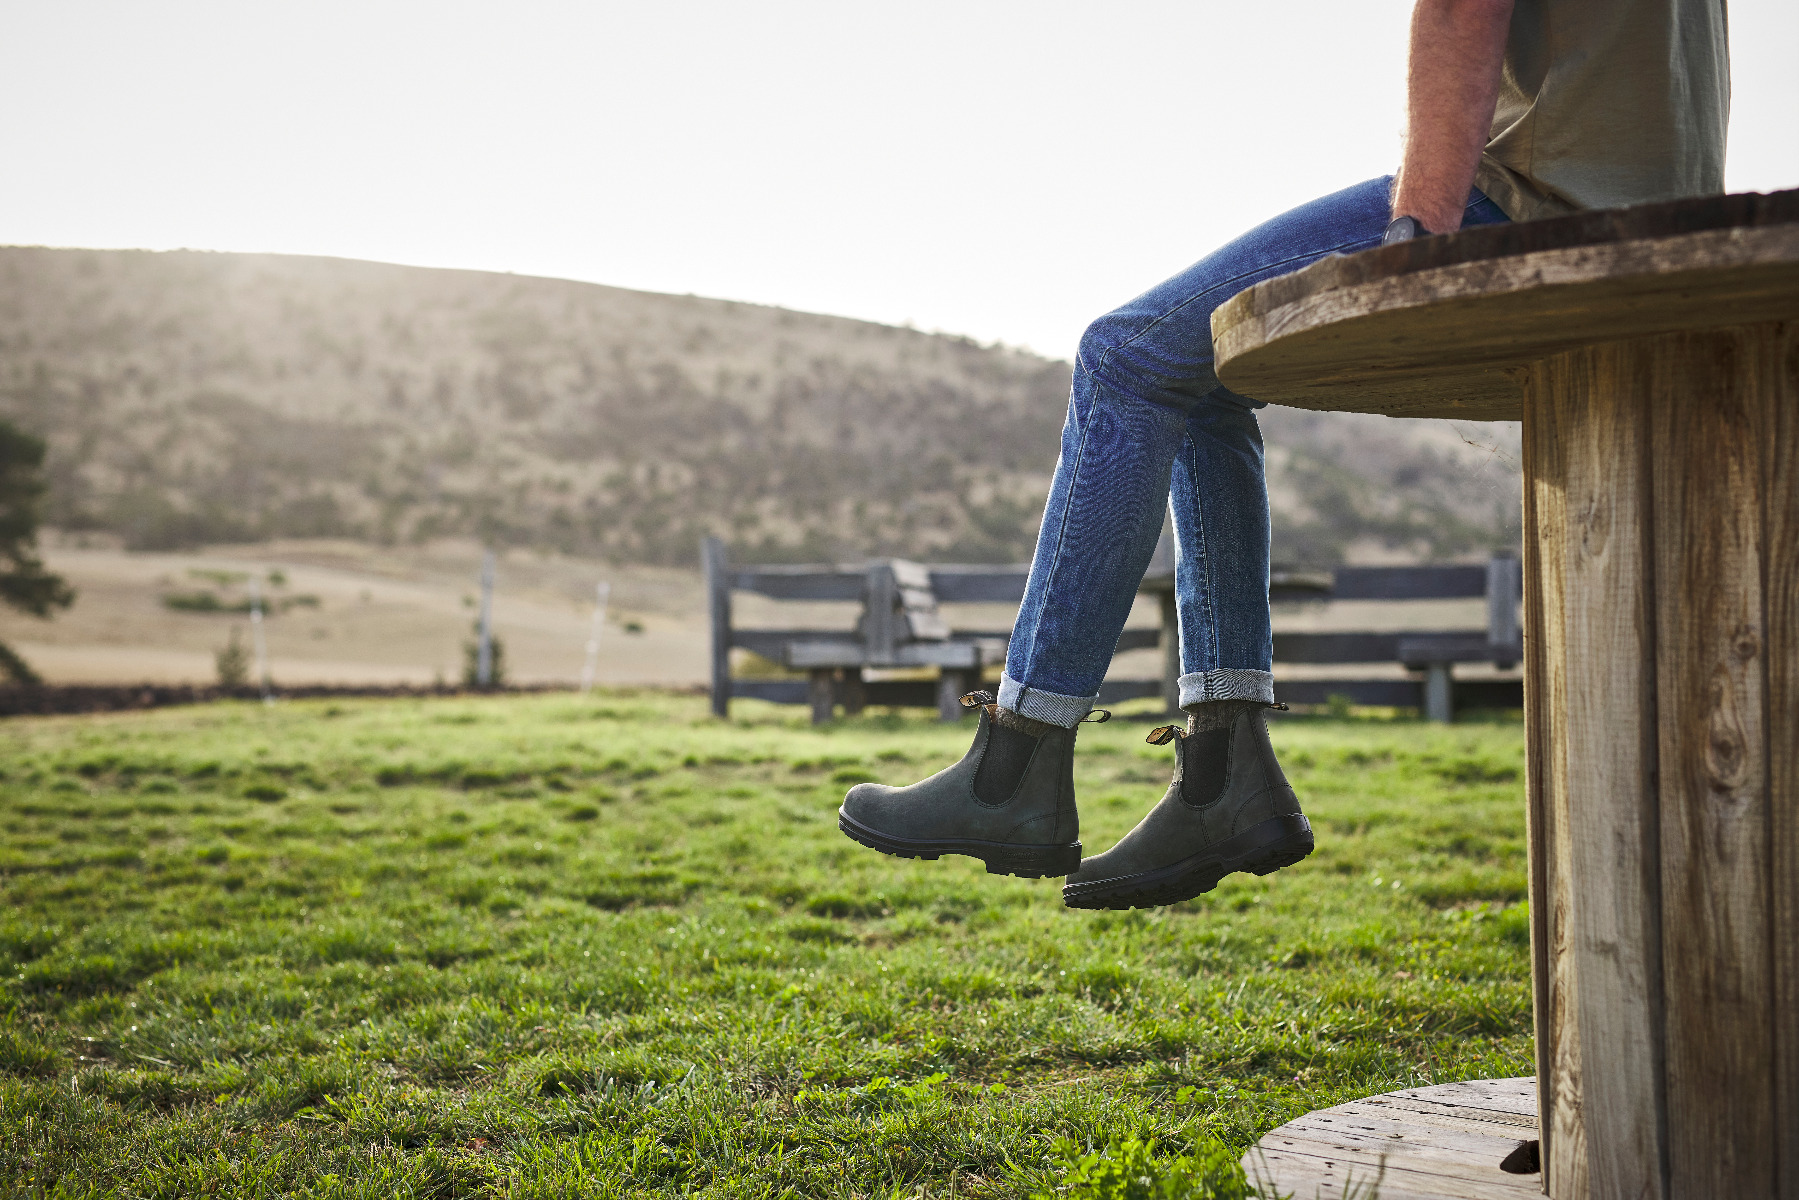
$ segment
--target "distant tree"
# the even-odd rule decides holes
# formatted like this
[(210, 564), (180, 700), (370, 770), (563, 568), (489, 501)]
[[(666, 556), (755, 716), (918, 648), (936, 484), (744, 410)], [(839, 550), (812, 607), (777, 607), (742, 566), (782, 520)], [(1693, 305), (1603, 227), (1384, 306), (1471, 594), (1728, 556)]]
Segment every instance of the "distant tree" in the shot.
[(234, 627), (230, 632), (228, 645), (215, 651), (215, 664), (220, 687), (228, 691), (235, 691), (246, 686), (249, 679), (251, 664), (249, 652), (240, 639), (238, 630)]
[[(71, 606), (76, 594), (64, 579), (45, 570), (36, 550), (41, 506), (46, 487), (41, 473), (46, 444), (10, 423), (0, 419), (0, 602), (38, 617), (49, 617), (53, 609)], [(19, 683), (41, 683), (35, 671), (9, 647), (0, 642), (0, 672)]]
[[(472, 689), (482, 686), (479, 679), (479, 620), (472, 625), (473, 637), (463, 643), (464, 656), (462, 678), (464, 687)], [(504, 686), (506, 673), (504, 641), (495, 633), (490, 639), (491, 656), (490, 665), (490, 677), (487, 687), (498, 689)]]

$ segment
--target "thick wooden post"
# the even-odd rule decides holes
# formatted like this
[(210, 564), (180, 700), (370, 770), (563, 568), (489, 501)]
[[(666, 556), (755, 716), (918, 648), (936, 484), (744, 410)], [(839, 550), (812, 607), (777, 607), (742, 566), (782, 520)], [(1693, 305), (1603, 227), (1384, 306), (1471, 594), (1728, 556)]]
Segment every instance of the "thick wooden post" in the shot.
[(1562, 547), (1566, 544), (1565, 439), (1539, 389), (1525, 399), (1526, 669), (1527, 802), (1535, 1023), (1543, 1177), (1546, 1192), (1553, 1197), (1586, 1199), (1587, 1193), (1585, 1134), (1581, 1108), (1581, 1057), (1571, 923), (1572, 911), (1565, 713), (1567, 709), (1566, 657), (1563, 652), (1566, 584)]
[(1755, 327), (1631, 340), (1555, 355), (1532, 368), (1526, 397), (1527, 541), (1526, 637), (1534, 954), (1546, 1191), (1556, 1200), (1698, 1200), (1719, 1195), (1799, 1197), (1799, 785), (1799, 704), (1799, 355), (1789, 326)]
[[(1631, 355), (1613, 346), (1561, 355), (1538, 365), (1531, 378), (1526, 413), (1533, 430), (1532, 492), (1538, 503), (1537, 555), (1553, 565), (1538, 576), (1558, 580), (1558, 594), (1532, 596), (1541, 607), (1555, 606), (1560, 633), (1551, 665), (1533, 657), (1531, 666), (1562, 685), (1543, 755), (1562, 775), (1543, 789), (1558, 804), (1543, 840), (1553, 889), (1543, 889), (1539, 925), (1554, 950), (1542, 964), (1551, 971), (1547, 1023), (1539, 1016), (1540, 1057), (1547, 1048), (1554, 1087), (1541, 1091), (1547, 1133), (1546, 1178), (1551, 1196), (1662, 1196), (1665, 1118), (1662, 1106), (1659, 914), (1654, 782), (1654, 666), (1649, 546), (1647, 397), (1631, 375)], [(1540, 524), (1545, 510), (1554, 510), (1554, 525)], [(1600, 891), (1614, 899), (1594, 904)]]
[(1766, 708), (1767, 660), (1762, 578), (1766, 489), (1761, 474), (1765, 415), (1755, 378), (1757, 330), (1735, 330), (1703, 335), (1669, 335), (1653, 343), (1647, 383), (1652, 393), (1658, 707), (1667, 1045), (1670, 1194), (1677, 1197), (1775, 1195), (1775, 1029)]

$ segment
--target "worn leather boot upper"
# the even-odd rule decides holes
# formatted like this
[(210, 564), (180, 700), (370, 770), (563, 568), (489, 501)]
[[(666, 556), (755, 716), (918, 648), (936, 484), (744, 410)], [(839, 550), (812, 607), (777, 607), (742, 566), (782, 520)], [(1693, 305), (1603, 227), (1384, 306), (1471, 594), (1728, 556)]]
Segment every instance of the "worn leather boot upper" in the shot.
[(839, 828), (850, 838), (887, 854), (933, 860), (946, 853), (979, 857), (990, 873), (1034, 877), (1066, 875), (1080, 864), (1080, 850), (1072, 773), (1075, 731), (1026, 720), (997, 708), (990, 694), (979, 692), (962, 697), (963, 705), (983, 709), (973, 744), (961, 762), (916, 784), (899, 788), (876, 784), (859, 784), (849, 792), (839, 812)]
[[(962, 760), (922, 781), (901, 788), (874, 783), (857, 784), (846, 796), (841, 812), (862, 826), (893, 837), (919, 842), (972, 841), (1045, 846), (1077, 843), (1079, 835), (1072, 771), (1075, 730), (1053, 728), (1039, 737), (996, 725), (983, 705), (973, 743)], [(1004, 788), (1015, 777), (1016, 786)]]
[[(1159, 895), (1195, 888), (1189, 894), (1210, 889), (1228, 870), (1271, 870), (1296, 860), (1311, 850), (1311, 834), (1296, 797), (1274, 755), (1261, 708), (1241, 711), (1229, 727), (1180, 736), (1173, 728), (1157, 733), (1179, 738), (1175, 772), (1166, 794), (1132, 831), (1106, 852), (1085, 860), (1064, 886), (1071, 904), (1083, 893), (1092, 898), (1115, 885), (1123, 894), (1140, 885)], [(1168, 871), (1184, 866), (1191, 879), (1167, 879)], [(1096, 907), (1127, 907), (1131, 905), (1102, 903)], [(1153, 899), (1146, 902), (1169, 903), (1170, 899)]]

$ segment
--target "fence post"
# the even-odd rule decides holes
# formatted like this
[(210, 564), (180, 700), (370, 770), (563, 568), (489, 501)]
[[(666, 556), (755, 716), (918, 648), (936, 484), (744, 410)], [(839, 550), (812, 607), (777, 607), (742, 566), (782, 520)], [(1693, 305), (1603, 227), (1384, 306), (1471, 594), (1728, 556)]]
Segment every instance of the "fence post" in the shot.
[(895, 658), (895, 647), (898, 640), (898, 588), (892, 564), (882, 561), (870, 565), (867, 574), (867, 594), (864, 631), (867, 662), (876, 665), (891, 665)]
[[(1521, 650), (1519, 599), (1521, 595), (1521, 564), (1519, 559), (1509, 552), (1500, 552), (1490, 558), (1487, 568), (1488, 641), (1493, 646), (1510, 648), (1517, 652)], [(1516, 660), (1496, 659), (1496, 665), (1507, 670), (1516, 664)]]
[(590, 635), (585, 650), (585, 659), (580, 682), (580, 692), (585, 693), (591, 690), (595, 682), (599, 645), (609, 598), (609, 582), (601, 581), (596, 586), (596, 602)]
[(731, 693), (730, 663), (731, 619), (731, 592), (724, 547), (720, 539), (708, 536), (702, 540), (702, 562), (705, 585), (708, 597), (711, 639), (710, 686), (711, 711), (719, 718), (728, 718)]
[(1428, 720), (1441, 723), (1450, 723), (1453, 719), (1453, 687), (1452, 664), (1445, 662), (1432, 662), (1426, 664), (1424, 687), (1425, 715)]

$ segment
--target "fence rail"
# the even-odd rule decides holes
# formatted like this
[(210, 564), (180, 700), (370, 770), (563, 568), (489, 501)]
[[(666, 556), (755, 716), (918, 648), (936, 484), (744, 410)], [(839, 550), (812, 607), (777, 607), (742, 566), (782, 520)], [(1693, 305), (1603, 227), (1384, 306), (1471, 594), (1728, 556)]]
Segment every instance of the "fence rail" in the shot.
[[(748, 566), (728, 564), (722, 542), (708, 538), (702, 545), (712, 629), (712, 706), (723, 717), (733, 697), (811, 704), (815, 721), (829, 720), (839, 705), (852, 713), (867, 705), (936, 706), (945, 719), (960, 718), (956, 697), (975, 686), (984, 668), (1003, 661), (1010, 630), (951, 630), (937, 609), (944, 603), (1018, 603), (1026, 590), (1028, 566), (923, 565), (902, 560), (879, 560), (860, 566)], [(1270, 601), (1486, 599), (1489, 614), (1486, 629), (1276, 633), (1273, 656), (1277, 663), (1318, 665), (1396, 663), (1422, 676), (1414, 679), (1278, 679), (1275, 696), (1286, 703), (1318, 704), (1340, 694), (1354, 703), (1419, 708), (1435, 720), (1449, 720), (1456, 707), (1517, 707), (1523, 700), (1518, 680), (1458, 681), (1452, 676), (1455, 663), (1489, 662), (1508, 670), (1522, 658), (1518, 608), (1522, 582), (1517, 557), (1501, 554), (1480, 565), (1345, 567), (1330, 572), (1282, 571), (1271, 575)], [(1162, 673), (1155, 679), (1106, 681), (1100, 703), (1161, 694), (1171, 711), (1178, 703), (1178, 633), (1172, 548), (1166, 535), (1140, 588), (1160, 600), (1161, 627), (1124, 629), (1115, 651), (1162, 649)], [(855, 629), (735, 628), (732, 619), (732, 593), (752, 593), (779, 600), (858, 602), (864, 607)], [(734, 679), (729, 664), (731, 649), (748, 650), (807, 679)], [(890, 680), (866, 677), (870, 669), (937, 667), (937, 680)]]

